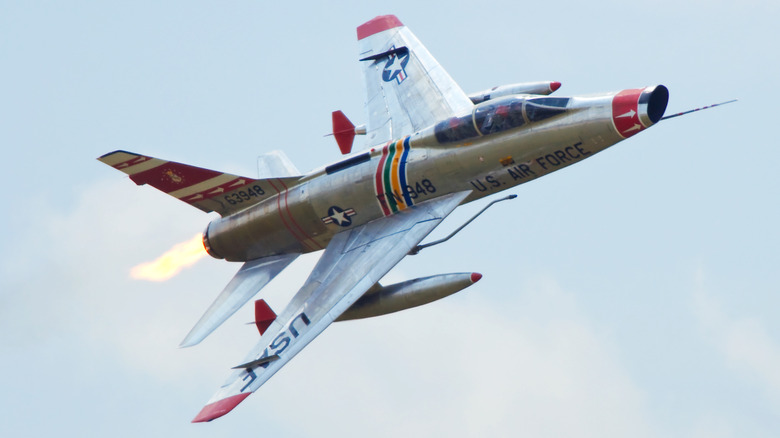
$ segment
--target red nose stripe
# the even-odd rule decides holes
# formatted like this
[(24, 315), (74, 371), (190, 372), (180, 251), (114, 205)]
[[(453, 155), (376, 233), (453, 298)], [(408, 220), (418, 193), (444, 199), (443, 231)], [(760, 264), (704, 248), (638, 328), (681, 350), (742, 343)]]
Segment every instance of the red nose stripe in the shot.
[(615, 96), (612, 102), (612, 115), (615, 128), (621, 137), (627, 138), (639, 132), (645, 128), (639, 120), (638, 109), (638, 104), (639, 98), (643, 90), (641, 89), (629, 89), (622, 91)]

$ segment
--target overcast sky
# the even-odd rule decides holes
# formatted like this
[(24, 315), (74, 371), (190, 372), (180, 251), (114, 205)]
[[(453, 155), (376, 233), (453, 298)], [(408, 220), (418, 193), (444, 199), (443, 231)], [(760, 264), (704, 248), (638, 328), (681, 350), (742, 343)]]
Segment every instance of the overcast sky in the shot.
[[(0, 144), (4, 153), (0, 292), (0, 437), (338, 436), (723, 437), (775, 437), (780, 429), (780, 204), (779, 147), (775, 138), (780, 66), (777, 0), (709, 1), (423, 2), (401, 0), (392, 2), (262, 2), (258, 1), (0, 2)], [(450, 272), (481, 272), (485, 277), (473, 287), (429, 306), (375, 319), (334, 324), (263, 387), (227, 416), (206, 425), (189, 423), (256, 341), (249, 305), (200, 345), (184, 350), (176, 347), (239, 266), (207, 257), (164, 284), (130, 279), (129, 270), (203, 230), (212, 217), (147, 187), (136, 187), (127, 177), (94, 159), (117, 148), (242, 175), (256, 176), (256, 155), (281, 148), (303, 172), (340, 158), (330, 132), (330, 112), (341, 108), (355, 123), (363, 123), (364, 88), (358, 61), (355, 27), (379, 14), (396, 13), (467, 92), (513, 82), (557, 80), (562, 97), (660, 84), (670, 88), (669, 113), (739, 97), (740, 102), (667, 121), (581, 163), (510, 191), (519, 197), (492, 209), (450, 242), (406, 259), (388, 275), (392, 281)], [(303, 256), (262, 293), (276, 310), (300, 286), (317, 259)], [(458, 209), (430, 238), (443, 236), (484, 205), (485, 200)]]

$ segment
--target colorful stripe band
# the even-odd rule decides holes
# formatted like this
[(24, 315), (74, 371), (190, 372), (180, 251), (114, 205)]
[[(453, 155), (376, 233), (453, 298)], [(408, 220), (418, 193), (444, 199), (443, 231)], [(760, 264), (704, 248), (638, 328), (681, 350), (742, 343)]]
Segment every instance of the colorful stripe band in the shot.
[(377, 168), (375, 180), (375, 189), (378, 201), (384, 215), (387, 216), (412, 206), (414, 203), (407, 188), (408, 186), (406, 170), (406, 164), (410, 148), (410, 136), (405, 139), (389, 143), (383, 147), (382, 152)]

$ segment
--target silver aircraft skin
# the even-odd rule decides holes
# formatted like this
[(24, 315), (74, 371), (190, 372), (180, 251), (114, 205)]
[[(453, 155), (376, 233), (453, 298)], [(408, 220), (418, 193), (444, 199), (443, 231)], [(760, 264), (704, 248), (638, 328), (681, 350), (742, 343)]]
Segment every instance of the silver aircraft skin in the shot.
[(359, 129), (334, 115), (334, 133), (343, 151), (349, 151), (355, 133), (365, 133), (369, 149), (301, 176), (282, 153), (265, 157), (263, 179), (247, 178), (118, 150), (98, 159), (128, 174), (136, 184), (148, 184), (204, 211), (217, 211), (222, 217), (209, 223), (202, 240), (211, 257), (245, 263), (180, 345), (196, 345), (249, 300), (300, 254), (325, 249), (309, 278), (278, 316), (261, 299), (254, 302), (260, 340), (192, 422), (210, 421), (227, 413), (263, 384), (333, 321), (376, 316), (431, 302), (470, 286), (482, 276), (475, 273), (437, 275), (383, 287), (377, 281), (410, 252), (457, 206), (511, 188), (583, 160), (657, 123), (664, 115), (669, 91), (662, 85), (586, 96), (549, 97), (561, 83), (545, 82), (507, 85), (467, 96), (412, 33), (393, 15), (375, 17), (357, 28), (360, 56), (367, 90), (366, 107), (368, 123)]

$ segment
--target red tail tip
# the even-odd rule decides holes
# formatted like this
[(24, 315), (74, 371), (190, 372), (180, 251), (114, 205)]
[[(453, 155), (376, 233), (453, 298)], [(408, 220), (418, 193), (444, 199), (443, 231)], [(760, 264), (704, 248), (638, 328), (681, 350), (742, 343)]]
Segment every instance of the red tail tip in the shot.
[(561, 82), (554, 81), (556, 82), (550, 82), (550, 88), (551, 92), (553, 92), (557, 90), (562, 86)]
[(477, 282), (482, 278), (482, 274), (478, 273), (472, 273), (470, 278), (472, 283), (476, 283)]
[(383, 16), (378, 16), (357, 27), (357, 33), (358, 41), (380, 32), (397, 27), (404, 26), (397, 17), (393, 15), (385, 15)]

